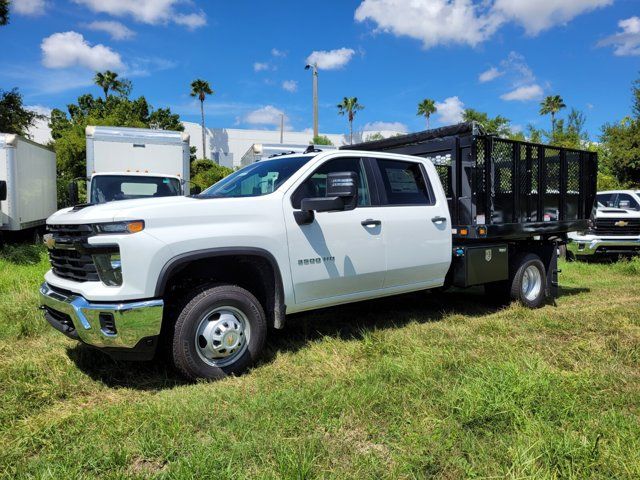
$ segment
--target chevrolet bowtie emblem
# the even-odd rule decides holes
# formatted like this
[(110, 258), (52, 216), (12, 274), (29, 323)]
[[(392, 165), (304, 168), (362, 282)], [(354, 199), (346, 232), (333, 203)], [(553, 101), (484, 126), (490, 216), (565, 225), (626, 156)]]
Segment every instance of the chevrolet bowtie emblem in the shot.
[(55, 248), (56, 242), (52, 234), (45, 234), (43, 237), (43, 242), (45, 246), (49, 249), (51, 249)]
[(622, 220), (615, 222), (615, 226), (620, 227), (625, 227), (629, 225), (629, 222)]

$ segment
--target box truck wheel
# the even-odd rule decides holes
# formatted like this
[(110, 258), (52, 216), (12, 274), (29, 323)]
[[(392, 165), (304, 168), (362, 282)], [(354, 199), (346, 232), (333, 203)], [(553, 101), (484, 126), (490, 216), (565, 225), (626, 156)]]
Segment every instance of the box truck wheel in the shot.
[(267, 326), (263, 309), (260, 303), (248, 290), (232, 285), (220, 285), (208, 289), (196, 295), (187, 302), (175, 323), (171, 355), (176, 368), (189, 379), (220, 379), (230, 375), (240, 374), (256, 361), (262, 352), (266, 338)]
[(530, 308), (538, 308), (544, 304), (546, 293), (546, 273), (544, 265), (538, 256), (534, 254), (528, 253), (516, 257), (513, 264), (515, 271), (511, 279), (510, 298), (517, 301)]

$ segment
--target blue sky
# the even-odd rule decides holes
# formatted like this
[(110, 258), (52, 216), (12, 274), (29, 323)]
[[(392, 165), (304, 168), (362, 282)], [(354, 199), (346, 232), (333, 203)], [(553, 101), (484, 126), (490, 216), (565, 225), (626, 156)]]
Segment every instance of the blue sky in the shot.
[(276, 128), (279, 112), (285, 112), (289, 129), (304, 130), (311, 126), (311, 74), (303, 68), (311, 54), (320, 66), (320, 131), (336, 134), (347, 131), (346, 119), (337, 115), (335, 105), (344, 96), (357, 96), (366, 108), (356, 116), (356, 130), (377, 126), (414, 131), (424, 129), (424, 121), (415, 115), (417, 101), (427, 97), (437, 100), (440, 111), (432, 118), (432, 126), (456, 122), (463, 107), (471, 107), (510, 118), (514, 125), (548, 127), (549, 120), (538, 115), (540, 96), (560, 93), (568, 106), (584, 111), (592, 138), (596, 138), (603, 123), (618, 120), (630, 112), (630, 83), (640, 75), (640, 0), (326, 0), (322, 2), (295, 1), (111, 0), (14, 0), (10, 26), (0, 28), (4, 65), (0, 70), (0, 89), (20, 88), (28, 105), (63, 108), (84, 92), (101, 93), (91, 83), (94, 70), (111, 68), (134, 81), (134, 95), (145, 95), (154, 107), (169, 107), (187, 120), (198, 121), (200, 107), (188, 96), (190, 82), (197, 77), (208, 79), (217, 93), (205, 102), (208, 127)]

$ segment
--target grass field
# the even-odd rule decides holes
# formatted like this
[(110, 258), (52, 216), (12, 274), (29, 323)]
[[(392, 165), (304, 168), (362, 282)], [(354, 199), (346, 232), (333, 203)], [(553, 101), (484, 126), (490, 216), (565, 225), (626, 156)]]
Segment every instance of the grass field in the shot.
[(37, 288), (48, 264), (38, 247), (6, 248), (0, 255), (0, 474), (9, 478), (148, 478), (460, 478), (464, 477), (555, 478), (640, 478), (640, 261), (605, 265), (574, 263), (562, 265), (563, 294), (555, 304), (533, 312), (514, 305), (500, 310), (474, 291), (440, 294), (422, 293), (336, 308), (290, 318), (287, 329), (270, 337), (267, 359), (244, 376), (214, 383), (184, 384), (166, 365), (118, 363), (67, 339), (46, 325), (36, 308)]

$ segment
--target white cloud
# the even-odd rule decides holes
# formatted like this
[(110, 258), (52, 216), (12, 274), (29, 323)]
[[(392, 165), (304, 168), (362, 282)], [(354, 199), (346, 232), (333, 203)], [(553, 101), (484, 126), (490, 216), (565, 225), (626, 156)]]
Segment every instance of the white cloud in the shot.
[(35, 16), (44, 14), (47, 7), (47, 2), (44, 0), (15, 0), (11, 2), (11, 6), (16, 13), (24, 15), (30, 15)]
[(48, 107), (41, 105), (28, 105), (24, 107), (26, 109), (33, 112), (46, 117), (50, 117), (52, 110), (50, 107)]
[(108, 47), (101, 44), (91, 46), (84, 38), (81, 34), (73, 31), (57, 33), (43, 39), (41, 44), (42, 56), (42, 62), (45, 67), (56, 69), (78, 66), (84, 67), (95, 71), (109, 69), (122, 69), (124, 65), (119, 54)]
[(523, 26), (527, 34), (534, 36), (543, 31), (558, 25), (564, 25), (578, 16), (584, 13), (613, 4), (613, 0), (496, 0), (493, 6), (494, 14), (503, 17), (505, 21), (512, 21)]
[(489, 82), (505, 74), (504, 73), (495, 67), (492, 67), (487, 70), (481, 73), (478, 78), (480, 83), (484, 83)]
[(437, 114), (440, 123), (447, 125), (448, 124), (454, 124), (462, 122), (464, 107), (463, 103), (458, 96), (447, 97), (443, 102), (436, 102)]
[(271, 51), (272, 56), (277, 57), (285, 57), (287, 56), (287, 52), (274, 48)]
[(318, 69), (327, 70), (340, 69), (349, 63), (355, 53), (354, 49), (346, 48), (337, 49), (328, 51), (313, 51), (307, 58), (307, 64), (317, 64)]
[(618, 25), (622, 30), (598, 42), (598, 46), (613, 46), (615, 56), (635, 56), (640, 55), (640, 17), (635, 16), (618, 21)]
[(532, 70), (527, 63), (524, 56), (514, 51), (509, 53), (507, 58), (501, 62), (501, 67), (511, 75), (512, 83), (516, 86), (520, 86), (533, 83), (535, 80), (535, 76)]
[(125, 40), (133, 38), (135, 36), (135, 32), (119, 22), (115, 21), (95, 21), (85, 25), (85, 27), (91, 30), (100, 31), (108, 33), (113, 40)]
[(98, 13), (105, 13), (117, 17), (123, 17), (127, 16), (132, 18), (139, 22), (149, 24), (167, 24), (172, 22), (186, 27), (190, 29), (194, 29), (206, 25), (206, 14), (202, 11), (186, 13), (175, 9), (179, 5), (190, 5), (192, 2), (181, 0), (72, 0), (76, 3), (85, 6), (91, 10)]
[(177, 14), (173, 17), (173, 21), (177, 24), (185, 27), (190, 30), (194, 30), (201, 27), (205, 26), (207, 23), (207, 18), (205, 12), (199, 11), (201, 12), (186, 14)]
[(253, 68), (255, 72), (265, 71), (270, 69), (270, 65), (267, 63), (260, 62), (256, 62), (253, 64)]
[[(246, 123), (254, 125), (266, 125), (270, 126), (277, 125), (279, 126), (281, 121), (281, 117), (284, 113), (283, 111), (271, 105), (269, 105), (259, 108), (250, 112), (244, 116), (243, 121)], [(285, 117), (285, 123), (287, 120), (286, 115)]]
[(534, 85), (521, 86), (505, 94), (501, 95), (501, 99), (508, 101), (525, 101), (536, 100), (541, 98), (543, 94), (543, 89), (537, 84), (532, 84)]
[(377, 121), (375, 122), (371, 122), (364, 125), (363, 130), (365, 132), (376, 132), (387, 131), (407, 133), (408, 129), (406, 125), (400, 122), (391, 122)]
[(357, 22), (372, 21), (376, 26), (376, 31), (413, 38), (421, 41), (424, 47), (428, 48), (444, 44), (461, 44), (475, 46), (492, 37), (500, 27), (510, 22), (522, 25), (528, 35), (534, 35), (553, 26), (566, 24), (580, 14), (612, 4), (614, 0), (423, 0), (363, 0), (355, 11), (355, 18)]
[(500, 22), (488, 13), (485, 7), (475, 4), (470, 0), (417, 0), (409, 2), (401, 0), (364, 0), (355, 11), (355, 19), (359, 22), (370, 20), (377, 25), (376, 30), (400, 36), (407, 36), (421, 41), (424, 47), (428, 48), (441, 44), (466, 44), (474, 46), (486, 40), (497, 30)]
[(298, 82), (293, 80), (287, 80), (283, 82), (282, 83), (282, 88), (286, 91), (293, 93), (297, 91), (298, 87)]

